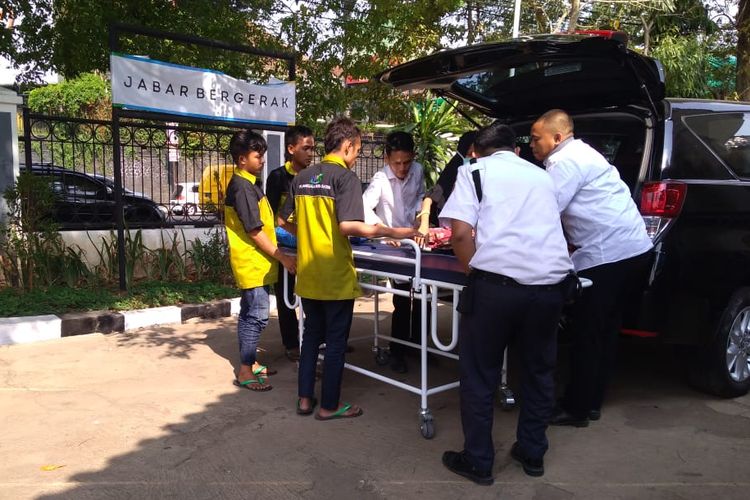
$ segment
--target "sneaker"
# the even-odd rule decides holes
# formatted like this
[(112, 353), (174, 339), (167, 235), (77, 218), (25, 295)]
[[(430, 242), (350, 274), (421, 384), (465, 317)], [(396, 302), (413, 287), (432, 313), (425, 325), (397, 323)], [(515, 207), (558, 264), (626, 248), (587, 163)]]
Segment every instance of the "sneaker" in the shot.
[(594, 421), (598, 421), (601, 417), (601, 410), (590, 410), (588, 416), (589, 420)]
[(539, 477), (544, 474), (544, 466), (542, 458), (534, 459), (526, 456), (522, 453), (518, 442), (515, 442), (512, 446), (510, 453), (512, 458), (520, 463), (525, 473), (530, 476)]
[(442, 464), (451, 471), (468, 479), (480, 485), (491, 485), (495, 482), (490, 471), (480, 471), (473, 466), (466, 457), (465, 452), (445, 451), (442, 457)]

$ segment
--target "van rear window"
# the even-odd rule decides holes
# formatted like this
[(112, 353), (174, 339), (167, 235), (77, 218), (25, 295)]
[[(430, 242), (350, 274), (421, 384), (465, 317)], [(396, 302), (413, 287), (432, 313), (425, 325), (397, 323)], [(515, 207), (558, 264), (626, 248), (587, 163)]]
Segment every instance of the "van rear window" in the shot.
[(745, 179), (750, 178), (750, 113), (737, 113), (727, 113), (691, 116), (683, 118), (686, 126), (708, 146), (736, 176)]

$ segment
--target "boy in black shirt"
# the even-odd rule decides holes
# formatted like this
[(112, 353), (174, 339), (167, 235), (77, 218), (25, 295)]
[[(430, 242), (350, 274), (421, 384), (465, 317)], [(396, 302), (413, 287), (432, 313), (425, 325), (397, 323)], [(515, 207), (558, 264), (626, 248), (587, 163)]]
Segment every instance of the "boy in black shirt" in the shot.
[[(275, 217), (286, 200), (291, 182), (300, 171), (310, 165), (313, 159), (315, 142), (312, 130), (307, 127), (299, 125), (290, 127), (285, 134), (286, 160), (285, 164), (270, 172), (266, 181), (266, 194)], [(275, 292), (279, 322), (279, 327), (287, 358), (291, 361), (299, 360), (298, 321), (295, 311), (286, 306), (283, 293), (283, 268), (279, 266), (279, 273), (278, 280), (275, 285)], [(294, 283), (294, 277), (289, 275), (289, 289), (293, 291)], [(277, 227), (277, 235), (283, 229)], [(284, 244), (280, 238), (280, 244)]]

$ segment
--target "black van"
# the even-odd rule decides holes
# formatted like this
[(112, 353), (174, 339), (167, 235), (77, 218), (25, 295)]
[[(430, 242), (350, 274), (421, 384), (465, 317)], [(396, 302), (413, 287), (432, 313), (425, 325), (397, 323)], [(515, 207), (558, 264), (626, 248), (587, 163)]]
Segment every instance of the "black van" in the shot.
[(562, 108), (574, 118), (576, 136), (599, 150), (619, 171), (640, 208), (655, 247), (654, 263), (640, 296), (632, 299), (624, 319), (623, 334), (655, 338), (686, 347), (679, 352), (693, 384), (718, 396), (733, 397), (746, 394), (750, 388), (750, 103), (665, 98), (664, 75), (660, 62), (628, 50), (624, 42), (605, 36), (575, 35), (545, 35), (447, 50), (397, 66), (376, 76), (380, 81), (402, 89), (427, 89), (462, 102), (512, 126), (519, 137), (523, 157), (534, 163), (528, 144), (529, 127), (538, 116), (552, 108)]

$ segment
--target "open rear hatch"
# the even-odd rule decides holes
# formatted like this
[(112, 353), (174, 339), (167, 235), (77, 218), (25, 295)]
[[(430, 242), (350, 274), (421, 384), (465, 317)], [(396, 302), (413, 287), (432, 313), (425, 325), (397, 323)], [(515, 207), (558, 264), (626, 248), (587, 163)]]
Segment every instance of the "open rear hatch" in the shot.
[(516, 118), (536, 116), (552, 108), (560, 108), (573, 113), (605, 107), (635, 104), (649, 108), (658, 116), (659, 110), (656, 104), (664, 98), (664, 72), (658, 61), (628, 50), (623, 42), (598, 36), (578, 35), (544, 35), (503, 42), (483, 44), (440, 52), (396, 66), (377, 75), (375, 79), (400, 89), (431, 89), (444, 96), (453, 98), (473, 106), (487, 115), (498, 118)]

